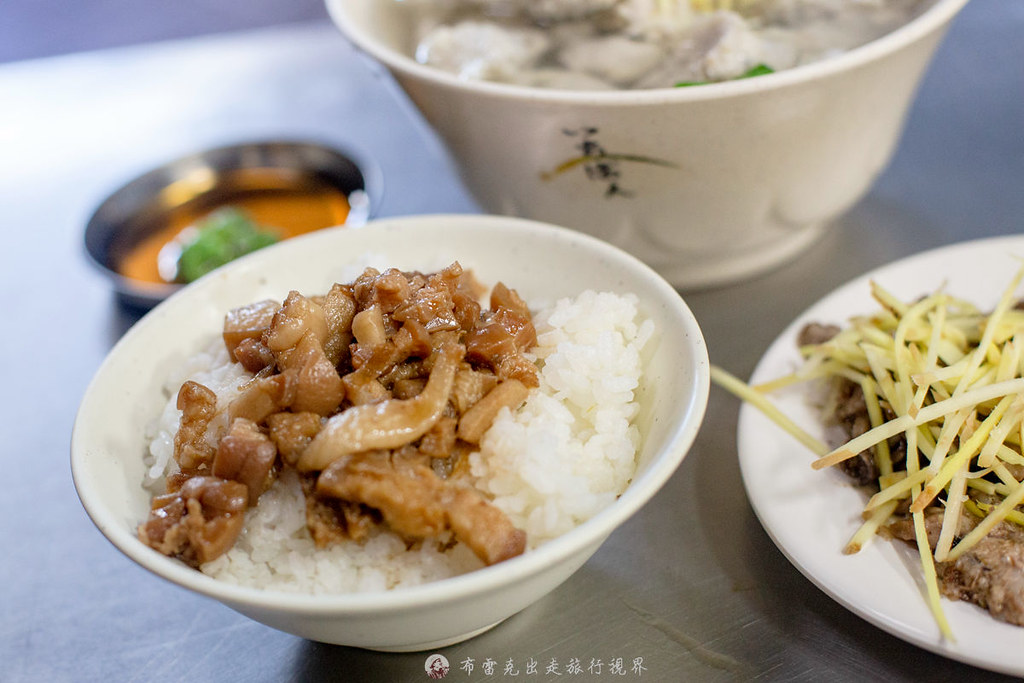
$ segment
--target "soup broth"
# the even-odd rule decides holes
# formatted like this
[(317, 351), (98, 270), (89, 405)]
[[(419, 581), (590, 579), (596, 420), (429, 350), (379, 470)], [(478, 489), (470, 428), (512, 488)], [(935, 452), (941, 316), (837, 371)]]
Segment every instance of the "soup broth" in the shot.
[(250, 168), (235, 171), (218, 178), (211, 189), (209, 183), (195, 182), (169, 187), (161, 197), (158, 206), (139, 220), (141, 224), (134, 233), (144, 235), (142, 239), (126, 248), (117, 263), (117, 270), (123, 276), (150, 283), (166, 284), (174, 281), (174, 267), (181, 243), (194, 227), (216, 210), (229, 206), (238, 209), (263, 228), (272, 230), (283, 240), (323, 228), (344, 224), (351, 208), (345, 193), (327, 182), (312, 175), (279, 169)]
[(570, 90), (650, 89), (697, 85), (770, 73), (826, 59), (877, 39), (911, 20), (932, 4), (932, 0), (601, 0), (421, 0), (408, 7), (408, 21), (416, 36), (409, 52), (418, 62), (456, 74), (463, 79)]

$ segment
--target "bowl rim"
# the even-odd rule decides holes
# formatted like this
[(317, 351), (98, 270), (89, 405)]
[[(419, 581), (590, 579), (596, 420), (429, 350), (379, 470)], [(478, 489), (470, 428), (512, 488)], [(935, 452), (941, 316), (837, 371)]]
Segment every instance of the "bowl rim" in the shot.
[(654, 104), (724, 99), (797, 85), (854, 69), (893, 53), (941, 29), (966, 5), (969, 0), (936, 0), (906, 23), (867, 43), (826, 59), (752, 78), (710, 83), (688, 88), (662, 88), (601, 91), (569, 91), (492, 82), (461, 79), (457, 75), (418, 63), (412, 58), (390, 47), (375, 36), (362, 31), (350, 17), (346, 6), (353, 0), (325, 0), (328, 13), (336, 27), (357, 47), (393, 71), (439, 87), (503, 99), (511, 99), (582, 106), (642, 106)]
[(176, 283), (156, 283), (139, 280), (123, 275), (108, 265), (95, 236), (102, 226), (98, 219), (104, 209), (122, 195), (158, 177), (167, 169), (212, 156), (249, 148), (291, 147), (295, 148), (310, 147), (319, 149), (351, 163), (359, 173), (368, 204), (366, 215), (353, 225), (360, 225), (374, 218), (379, 210), (384, 191), (383, 175), (379, 165), (364, 151), (357, 146), (314, 136), (291, 136), (278, 138), (258, 138), (229, 141), (179, 154), (158, 163), (153, 163), (127, 176), (96, 201), (85, 222), (81, 245), (87, 259), (93, 268), (113, 282), (115, 290), (132, 302), (144, 302), (150, 306), (163, 300), (181, 289), (184, 285)]
[[(98, 530), (125, 555), (157, 576), (183, 587), (230, 604), (307, 615), (381, 615), (471, 598), (498, 588), (524, 582), (592, 546), (596, 546), (654, 497), (678, 468), (697, 436), (707, 407), (710, 384), (710, 371), (706, 344), (696, 318), (681, 295), (655, 271), (634, 256), (606, 242), (577, 231), (529, 219), (485, 214), (425, 214), (375, 219), (358, 228), (331, 228), (297, 237), (243, 257), (180, 289), (142, 318), (111, 349), (86, 388), (74, 422), (71, 437), (70, 460), (72, 477), (79, 500)], [(666, 435), (666, 447), (652, 458), (646, 470), (609, 506), (575, 528), (521, 556), (457, 576), (395, 590), (336, 594), (305, 594), (233, 585), (203, 574), (142, 544), (123, 520), (112, 513), (96, 490), (91, 489), (85, 469), (82, 418), (89, 397), (119, 350), (128, 345), (148, 327), (159, 323), (162, 311), (210, 284), (216, 276), (227, 280), (233, 269), (242, 269), (271, 250), (286, 255), (289, 250), (301, 249), (306, 242), (333, 239), (327, 233), (402, 230), (415, 230), (425, 221), (479, 226), (484, 223), (504, 228), (556, 235), (592, 251), (596, 257), (618, 261), (640, 274), (658, 292), (657, 300), (671, 300), (673, 314), (681, 321), (692, 352), (692, 386), (679, 398), (688, 405), (678, 422)]]

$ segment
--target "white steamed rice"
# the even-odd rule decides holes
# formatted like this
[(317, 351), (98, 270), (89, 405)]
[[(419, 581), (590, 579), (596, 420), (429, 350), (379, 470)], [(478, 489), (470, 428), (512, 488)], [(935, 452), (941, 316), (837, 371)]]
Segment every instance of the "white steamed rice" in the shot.
[[(540, 385), (516, 413), (504, 409), (469, 459), (473, 484), (527, 534), (529, 551), (579, 525), (612, 503), (633, 477), (640, 437), (633, 421), (638, 410), (633, 398), (642, 373), (641, 351), (653, 332), (653, 322), (639, 319), (636, 296), (587, 291), (574, 298), (562, 299), (534, 315), (539, 344), (531, 351), (540, 368)], [(240, 539), (228, 553), (200, 567), (204, 573), (234, 584), (294, 592), (327, 593), (377, 591), (435, 581), (479, 568), (483, 565), (469, 549), (458, 543), (441, 552), (437, 544), (425, 542), (410, 550), (399, 536), (382, 529), (364, 543), (343, 543), (317, 550), (305, 526), (305, 504), (297, 475), (286, 471), (249, 512)], [(168, 405), (152, 426), (145, 487), (161, 493), (165, 474), (174, 470), (173, 439), (181, 412), (174, 407), (177, 390), (186, 378), (205, 384), (218, 395), (218, 407), (226, 406), (251, 375), (230, 360), (221, 340), (181, 365), (167, 383)]]

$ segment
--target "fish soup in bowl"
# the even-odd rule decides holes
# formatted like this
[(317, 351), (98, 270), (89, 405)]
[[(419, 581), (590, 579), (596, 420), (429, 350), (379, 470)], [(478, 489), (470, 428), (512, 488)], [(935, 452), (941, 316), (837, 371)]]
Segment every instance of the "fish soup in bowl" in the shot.
[[(647, 77), (635, 44), (627, 46), (632, 58), (611, 58), (606, 44), (632, 40), (571, 22), (521, 36), (522, 25), (483, 41), (481, 33), (424, 46), (432, 31), (451, 28), (433, 18), (439, 3), (432, 1), (326, 0), (332, 17), (346, 38), (384, 65), (447, 145), (468, 188), (487, 212), (539, 219), (592, 234), (639, 257), (679, 288), (707, 287), (748, 278), (788, 262), (812, 244), (836, 218), (864, 196), (893, 153), (918, 84), (948, 24), (967, 0), (882, 3), (908, 12), (868, 33), (869, 42), (844, 38), (836, 55), (823, 42), (813, 49), (752, 29), (742, 13), (702, 15), (690, 23), (702, 32), (687, 37), (683, 28), (676, 43), (653, 45), (658, 66), (671, 62), (662, 53), (695, 51), (697, 60), (643, 88), (608, 89), (609, 83), (641, 84)], [(534, 10), (603, 7), (605, 11), (671, 6), (690, 17), (692, 3), (603, 2), (499, 3), (517, 22)], [(581, 35), (590, 42), (565, 47), (583, 67), (574, 71), (551, 63), (564, 35)], [(479, 60), (461, 50), (461, 42), (487, 45)], [(786, 4), (730, 3), (752, 8), (773, 6), (781, 15)], [(492, 2), (439, 4), (447, 7), (493, 7)], [(417, 44), (423, 61), (449, 62), (450, 70), (417, 61)], [(674, 20), (666, 19), (644, 29), (655, 34)], [(824, 3), (811, 15), (829, 17)], [(490, 54), (517, 55), (491, 63)]]
[[(699, 328), (683, 301), (664, 280), (629, 254), (577, 232), (520, 219), (480, 216), (431, 216), (373, 222), (360, 229), (323, 231), (255, 252), (188, 286), (141, 320), (110, 353), (84, 397), (72, 439), (72, 470), (82, 503), (98, 527), (122, 552), (160, 577), (212, 597), (263, 623), (315, 640), (385, 650), (417, 650), (454, 643), (487, 629), (535, 601), (573, 574), (616, 528), (645, 504), (676, 469), (696, 435), (708, 394), (707, 356)], [(326, 327), (353, 333), (347, 352), (319, 340), (315, 321), (287, 347), (281, 342), (311, 310), (334, 311), (325, 291), (353, 297), (352, 324)], [(313, 432), (292, 451), (273, 424), (312, 414)], [(319, 547), (311, 518), (323, 520), (321, 504), (353, 527)], [(178, 397), (191, 381), (214, 393), (207, 412)], [(501, 398), (496, 411), (479, 421), (480, 406), (517, 382), (528, 391)], [(405, 343), (407, 367), (375, 365)], [(255, 302), (272, 302), (270, 318), (239, 315)], [(402, 487), (428, 496), (415, 505), (394, 501)], [(433, 315), (457, 299), (464, 308), (445, 323)], [(446, 383), (451, 390), (436, 418), (429, 407)], [(223, 545), (214, 534), (236, 524), (245, 528)], [(416, 315), (435, 322), (418, 343)], [(254, 468), (269, 445), (273, 465), (261, 473)], [(296, 380), (290, 394), (256, 390)], [(345, 388), (325, 405), (316, 405), (341, 382)], [(238, 467), (230, 463), (239, 449), (252, 455)], [(249, 399), (273, 397), (271, 408)], [(271, 356), (251, 348), (264, 343)]]
[(422, 64), (452, 73), (460, 78), (560, 90), (616, 90), (688, 87), (764, 75), (834, 57), (878, 38), (909, 22), (932, 4), (932, 0), (888, 0), (882, 3), (845, 0), (589, 0), (537, 2), (526, 0), (421, 0), (396, 3), (413, 27), (413, 45), (406, 48), (406, 54)]

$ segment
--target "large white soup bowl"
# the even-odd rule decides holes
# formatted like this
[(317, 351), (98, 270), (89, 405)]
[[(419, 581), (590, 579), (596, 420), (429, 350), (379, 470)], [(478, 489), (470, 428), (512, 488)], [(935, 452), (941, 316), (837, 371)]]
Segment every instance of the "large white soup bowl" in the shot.
[(331, 16), (345, 36), (388, 69), (448, 147), (466, 185), (487, 212), (539, 219), (590, 233), (638, 255), (677, 287), (698, 288), (750, 277), (788, 261), (813, 242), (831, 222), (865, 194), (892, 155), (919, 81), (950, 21), (968, 0), (937, 0), (907, 24), (877, 40), (827, 60), (755, 78), (683, 88), (589, 92), (552, 90), (469, 80), (420, 64), (409, 56), (414, 39), (406, 3), (393, 0), (326, 0)]

